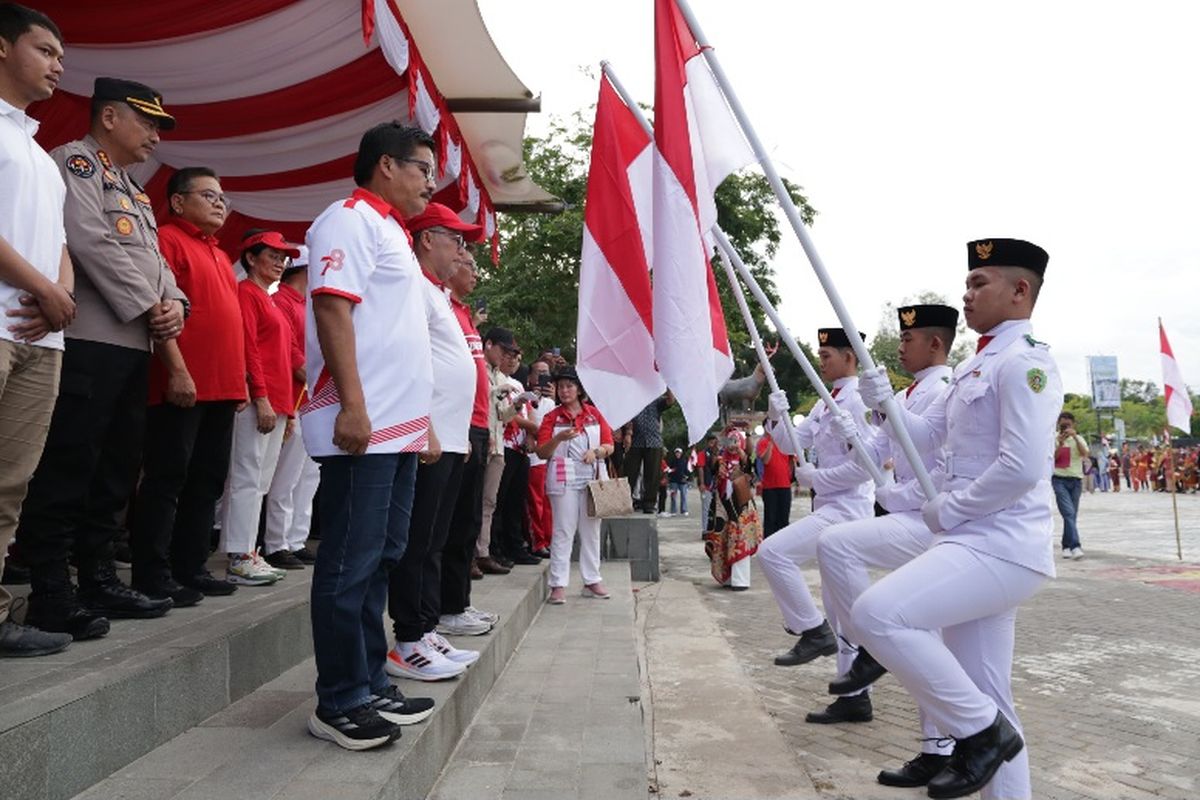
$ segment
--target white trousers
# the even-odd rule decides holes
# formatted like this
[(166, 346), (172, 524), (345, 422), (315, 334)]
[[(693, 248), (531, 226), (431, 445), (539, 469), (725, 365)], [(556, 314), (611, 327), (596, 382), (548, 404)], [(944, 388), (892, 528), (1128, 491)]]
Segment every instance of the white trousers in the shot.
[[(919, 511), (908, 511), (837, 524), (825, 530), (818, 543), (818, 563), (822, 579), (822, 595), (826, 610), (839, 621), (843, 636), (851, 642), (861, 642), (852, 624), (851, 608), (860, 595), (870, 586), (869, 568), (895, 569), (925, 552), (933, 543), (935, 538), (922, 519)], [(922, 752), (948, 755), (952, 750), (952, 743), (944, 738), (922, 707), (918, 706), (919, 720), (922, 733)]]
[(490, 539), (492, 522), (497, 505), (498, 493), (504, 468), (504, 454), (489, 454), (483, 475), (482, 502), (482, 522), (480, 532), (477, 540), (475, 554), (477, 558), (484, 558), (490, 556)]
[(549, 495), (553, 514), (553, 530), (550, 552), (549, 584), (551, 588), (569, 586), (570, 558), (574, 540), (577, 532), (580, 540), (579, 557), (579, 571), (584, 585), (590, 585), (601, 581), (600, 568), (600, 535), (601, 519), (587, 516), (586, 488), (575, 490), (567, 488), (562, 495)]
[(231, 457), (221, 517), (222, 521), (220, 549), (224, 553), (243, 554), (252, 552), (255, 547), (263, 499), (271, 485), (281, 450), (284, 428), (281, 420), (270, 434), (262, 434), (257, 429), (257, 415), (253, 403), (235, 415)]
[(319, 466), (308, 455), (304, 446), (299, 417), (297, 416), (292, 436), (283, 442), (279, 458), (266, 500), (267, 506), (264, 543), (267, 554), (282, 550), (297, 551), (305, 545), (310, 531), (313, 499), (319, 484)]
[[(938, 544), (877, 582), (862, 594), (851, 609), (852, 626), (874, 657), (893, 673), (940, 730), (959, 739), (974, 734), (991, 725), (998, 710), (1020, 731), (1011, 692), (1011, 671), (1017, 606), (1037, 592), (1047, 577), (1025, 568), (949, 542)], [(982, 793), (984, 800), (1019, 800), (1032, 797), (1027, 747), (1014, 760), (1003, 765)]]
[[(818, 610), (800, 567), (816, 558), (820, 538), (826, 529), (845, 520), (844, 512), (835, 507), (819, 508), (804, 518), (776, 532), (762, 542), (756, 552), (759, 564), (770, 586), (787, 628), (797, 634), (820, 625), (827, 618), (836, 633), (841, 628), (827, 603), (824, 615)], [(852, 664), (855, 653), (839, 643), (837, 662), (837, 674), (844, 674)]]

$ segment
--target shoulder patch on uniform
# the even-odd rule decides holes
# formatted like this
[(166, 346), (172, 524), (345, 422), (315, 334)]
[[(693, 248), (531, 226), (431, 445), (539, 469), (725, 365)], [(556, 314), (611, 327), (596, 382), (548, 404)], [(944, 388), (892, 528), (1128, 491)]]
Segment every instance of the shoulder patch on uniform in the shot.
[(96, 166), (93, 161), (86, 156), (80, 154), (76, 154), (68, 157), (65, 161), (65, 168), (71, 173), (77, 177), (86, 179), (92, 177), (96, 171)]
[(127, 236), (133, 232), (133, 223), (128, 217), (120, 216), (115, 222), (115, 229), (120, 235)]
[(1037, 340), (1027, 333), (1023, 338), (1027, 343), (1031, 347), (1048, 347), (1047, 343)]
[(1035, 393), (1039, 393), (1043, 391), (1047, 383), (1047, 377), (1045, 371), (1039, 368), (1032, 368), (1027, 371), (1027, 382), (1031, 390)]

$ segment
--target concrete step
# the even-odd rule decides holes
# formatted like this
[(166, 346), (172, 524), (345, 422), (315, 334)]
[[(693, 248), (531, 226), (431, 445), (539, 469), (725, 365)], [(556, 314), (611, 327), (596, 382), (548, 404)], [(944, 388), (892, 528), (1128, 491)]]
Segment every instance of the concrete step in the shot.
[[(77, 795), (77, 800), (245, 800), (328, 798), (363, 800), (425, 797), (538, 612), (545, 594), (545, 566), (516, 567), (509, 576), (489, 577), (473, 585), (473, 604), (502, 615), (497, 627), (485, 637), (455, 637), (456, 646), (482, 651), (480, 659), (464, 676), (448, 682), (430, 683), (402, 680), (397, 683), (406, 694), (434, 697), (438, 711), (422, 724), (406, 728), (403, 737), (391, 747), (355, 754), (309, 736), (305, 724), (314, 706), (315, 665), (310, 657), (227, 707), (192, 723), (180, 734)], [(125, 729), (120, 716), (110, 709), (107, 736), (119, 739)], [(307, 626), (297, 634), (312, 648)], [(616, 568), (627, 575), (629, 566), (622, 563)]]
[[(174, 610), (157, 620), (113, 621), (111, 633), (103, 639), (73, 644), (61, 654), (39, 659), (6, 660), (0, 667), (0, 795), (7, 800), (61, 800), (71, 797), (238, 700), (311, 655), (308, 614), (310, 570), (290, 572), (286, 579), (270, 587), (245, 587), (227, 598), (207, 598), (195, 607)], [(224, 568), (223, 559), (210, 565), (218, 575)], [(9, 587), (16, 596), (28, 587)]]
[(619, 562), (604, 563), (602, 573), (613, 598), (605, 601), (580, 597), (577, 588), (569, 592), (566, 606), (545, 606), (480, 710), (429, 797), (436, 800), (647, 800), (648, 788), (645, 729), (634, 626), (634, 600), (629, 567)]

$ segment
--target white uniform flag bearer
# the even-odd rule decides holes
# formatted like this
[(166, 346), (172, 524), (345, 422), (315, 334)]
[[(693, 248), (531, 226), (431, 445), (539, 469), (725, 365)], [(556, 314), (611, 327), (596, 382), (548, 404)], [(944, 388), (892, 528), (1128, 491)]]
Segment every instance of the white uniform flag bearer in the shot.
[(1193, 410), (1191, 400), (1177, 361), (1176, 361), (1160, 318), (1159, 321), (1160, 346), (1162, 362), (1166, 413), (1168, 425), (1189, 434), (1191, 433), (1190, 420)]
[(652, 254), (655, 350), (659, 370), (678, 401), (687, 422), (690, 442), (699, 441), (717, 417), (717, 393), (733, 370), (725, 324), (709, 260), (713, 251), (708, 232), (716, 222), (715, 189), (729, 174), (757, 160), (698, 47), (696, 39), (673, 0), (655, 0), (656, 95), (654, 132), (657, 149), (653, 178), (653, 245)]
[(655, 366), (651, 287), (647, 261), (650, 207), (653, 142), (616, 93), (606, 76), (602, 77), (595, 124), (587, 192), (580, 277), (577, 335), (577, 371), (592, 401), (613, 426), (621, 426), (663, 393), (666, 387)]

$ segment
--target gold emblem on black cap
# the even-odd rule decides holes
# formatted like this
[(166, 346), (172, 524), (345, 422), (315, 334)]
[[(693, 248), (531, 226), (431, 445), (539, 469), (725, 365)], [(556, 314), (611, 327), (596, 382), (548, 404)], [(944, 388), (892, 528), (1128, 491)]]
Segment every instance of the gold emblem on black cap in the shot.
[(990, 241), (985, 243), (982, 242), (976, 243), (975, 248), (976, 254), (979, 259), (986, 261), (991, 257), (994, 244)]
[(821, 344), (825, 344), (828, 340), (829, 336), (828, 332), (821, 331), (823, 332), (819, 332), (819, 340)]
[(900, 319), (905, 327), (912, 327), (916, 321), (917, 313), (915, 309), (911, 308), (900, 311)]

